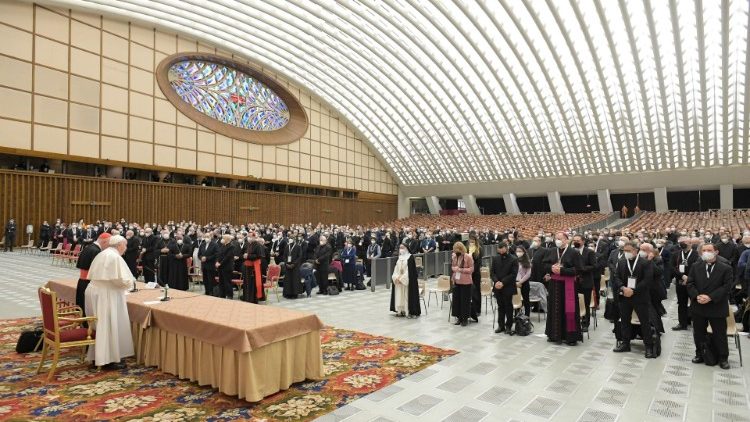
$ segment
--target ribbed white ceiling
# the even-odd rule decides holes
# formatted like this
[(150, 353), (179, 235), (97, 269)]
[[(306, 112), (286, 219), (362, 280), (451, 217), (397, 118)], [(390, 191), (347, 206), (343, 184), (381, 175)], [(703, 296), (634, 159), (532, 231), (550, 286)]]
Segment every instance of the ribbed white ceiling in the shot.
[(605, 174), (748, 164), (749, 98), (748, 67), (748, 0), (567, 0), (437, 0), (266, 0), (262, 1), (142, 0), (65, 0), (52, 3), (88, 8), (170, 28), (241, 54), (278, 71), (326, 101), (359, 129), (381, 156), (402, 185), (411, 185)]

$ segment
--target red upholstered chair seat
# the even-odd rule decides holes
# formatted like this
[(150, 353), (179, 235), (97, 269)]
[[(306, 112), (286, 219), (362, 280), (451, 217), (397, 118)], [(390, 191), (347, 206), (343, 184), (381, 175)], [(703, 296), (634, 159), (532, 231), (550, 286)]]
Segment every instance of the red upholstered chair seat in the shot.
[[(82, 341), (87, 339), (87, 332), (88, 332), (86, 328), (76, 328), (74, 329), (66, 329), (60, 331), (60, 342), (62, 343), (78, 341)], [(49, 339), (54, 340), (54, 336), (50, 333), (46, 334)], [(96, 332), (92, 330), (91, 338), (94, 339), (96, 338)]]

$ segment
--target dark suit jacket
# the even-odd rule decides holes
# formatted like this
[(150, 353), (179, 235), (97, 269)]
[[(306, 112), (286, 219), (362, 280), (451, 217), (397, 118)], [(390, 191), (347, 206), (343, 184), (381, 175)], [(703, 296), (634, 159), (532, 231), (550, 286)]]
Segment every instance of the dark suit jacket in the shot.
[(219, 246), (216, 242), (212, 241), (208, 242), (202, 240), (199, 247), (198, 254), (199, 259), (205, 257), (207, 261), (201, 265), (209, 267), (212, 271), (216, 262), (219, 251)]
[[(636, 285), (634, 290), (634, 294), (630, 299), (638, 303), (650, 303), (651, 284), (653, 281), (653, 263), (648, 260), (637, 256), (635, 261), (630, 263), (631, 268), (634, 264), (635, 266), (632, 276), (636, 278)], [(624, 257), (617, 263), (617, 269), (612, 280), (612, 287), (619, 300), (625, 297), (618, 294), (623, 287), (627, 287), (628, 278), (631, 276), (627, 261)]]
[(579, 274), (580, 278), (581, 287), (589, 290), (593, 288), (594, 280), (594, 273), (597, 268), (596, 256), (595, 252), (584, 246), (581, 256), (581, 273)]
[[(729, 307), (728, 303), (729, 293), (733, 287), (733, 272), (730, 266), (716, 260), (709, 279), (706, 272), (706, 262), (699, 262), (691, 266), (686, 287), (691, 300), (691, 313), (695, 315), (710, 318), (726, 318), (729, 313)], [(699, 294), (706, 294), (712, 299), (708, 304), (699, 304), (696, 299)]]
[(679, 271), (679, 268), (683, 261), (682, 257), (684, 251), (677, 249), (672, 255), (672, 275), (676, 278), (678, 283), (682, 283), (682, 275), (689, 275), (692, 266), (699, 260), (700, 256), (700, 252), (695, 250), (690, 249), (684, 253), (687, 257), (686, 260), (687, 262), (684, 273)]
[[(496, 295), (511, 296), (516, 294), (516, 285), (515, 283), (518, 270), (518, 261), (516, 257), (508, 253), (505, 255), (499, 255), (493, 256), (490, 268), (490, 277), (493, 283), (493, 290)], [(494, 284), (499, 281), (503, 283), (503, 288), (500, 290), (495, 289)]]

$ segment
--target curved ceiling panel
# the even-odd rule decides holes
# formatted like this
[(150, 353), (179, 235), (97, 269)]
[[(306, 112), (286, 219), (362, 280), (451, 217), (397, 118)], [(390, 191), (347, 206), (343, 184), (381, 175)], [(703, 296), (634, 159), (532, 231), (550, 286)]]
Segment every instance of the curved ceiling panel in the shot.
[(67, 0), (54, 3), (93, 8), (102, 12), (168, 27), (241, 54), (278, 71), (323, 99), (360, 130), (402, 185), (413, 185), (607, 174), (748, 164), (750, 96), (747, 71), (749, 17), (747, 0), (611, 0), (483, 0), (426, 2), (419, 0), (267, 0), (261, 1), (203, 0)]

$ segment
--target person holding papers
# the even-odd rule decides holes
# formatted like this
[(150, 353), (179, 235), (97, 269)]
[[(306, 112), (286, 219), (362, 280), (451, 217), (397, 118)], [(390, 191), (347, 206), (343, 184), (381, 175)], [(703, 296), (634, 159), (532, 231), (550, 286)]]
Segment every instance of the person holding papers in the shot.
[(616, 300), (618, 304), (621, 318), (621, 335), (622, 341), (612, 350), (617, 353), (630, 351), (630, 341), (633, 337), (632, 332), (631, 318), (634, 310), (640, 322), (641, 333), (645, 346), (645, 358), (656, 358), (653, 341), (650, 330), (650, 319), (649, 308), (651, 303), (650, 294), (651, 288), (650, 284), (653, 280), (653, 262), (639, 256), (639, 246), (637, 242), (628, 242), (623, 247), (623, 257), (619, 262), (613, 280), (612, 288), (616, 295)]

